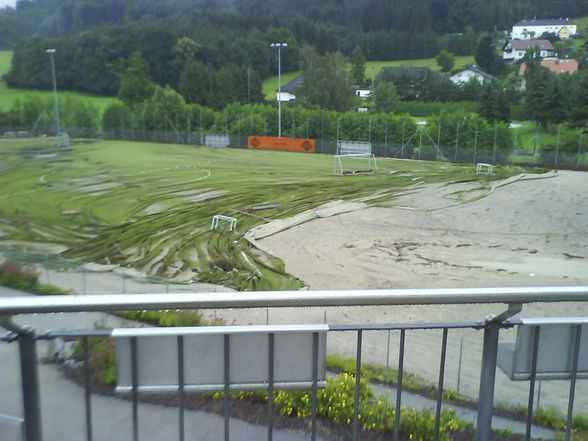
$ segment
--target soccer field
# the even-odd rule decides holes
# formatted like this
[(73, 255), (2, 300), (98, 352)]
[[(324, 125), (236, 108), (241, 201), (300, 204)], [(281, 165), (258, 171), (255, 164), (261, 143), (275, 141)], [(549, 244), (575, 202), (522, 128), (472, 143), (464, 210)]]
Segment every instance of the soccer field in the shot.
[[(138, 269), (152, 275), (218, 283), (240, 289), (297, 289), (301, 283), (285, 273), (282, 262), (252, 247), (243, 237), (249, 229), (272, 220), (287, 218), (334, 200), (366, 200), (370, 205), (389, 206), (398, 193), (420, 183), (459, 181), (474, 181), (486, 189), (492, 181), (519, 172), (516, 168), (501, 168), (492, 176), (475, 174), (472, 165), (384, 159), (378, 159), (378, 173), (358, 176), (333, 176), (333, 155), (293, 153), (240, 149), (216, 149), (194, 146), (115, 141), (74, 141), (70, 150), (56, 151), (51, 140), (1, 141), (0, 246), (21, 247), (38, 252), (62, 252), (65, 257), (79, 259), (84, 262), (114, 263)], [(233, 232), (210, 232), (211, 218), (217, 214), (237, 218), (237, 229)], [(250, 207), (271, 206), (257, 211)]]

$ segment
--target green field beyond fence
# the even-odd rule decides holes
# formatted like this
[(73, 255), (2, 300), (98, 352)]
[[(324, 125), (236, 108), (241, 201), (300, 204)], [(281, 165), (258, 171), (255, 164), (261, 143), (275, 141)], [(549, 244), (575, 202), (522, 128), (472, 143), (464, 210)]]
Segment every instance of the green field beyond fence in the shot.
[[(489, 188), (491, 181), (521, 172), (517, 167), (501, 167), (492, 175), (475, 175), (473, 165), (403, 161), (380, 158), (377, 174), (350, 177), (333, 175), (333, 157), (329, 155), (202, 147), (182, 145), (120, 141), (79, 141), (66, 150), (57, 150), (52, 139), (41, 141), (0, 141), (0, 174), (1, 246), (23, 249), (38, 253), (63, 251), (62, 256), (87, 262), (112, 263), (135, 268), (150, 274), (186, 281), (205, 281), (222, 284), (241, 290), (297, 289), (301, 283), (287, 274), (281, 261), (254, 248), (242, 236), (255, 226), (277, 219), (287, 218), (331, 201), (368, 199), (371, 205), (390, 205), (399, 191), (417, 183), (464, 181), (479, 182), (480, 188)], [(235, 231), (211, 231), (211, 218), (217, 214), (235, 217), (238, 223)]]
[[(5, 111), (11, 109), (18, 100), (22, 101), (32, 98), (47, 100), (53, 100), (53, 92), (48, 90), (32, 90), (8, 88), (6, 81), (0, 81), (0, 111)], [(116, 97), (107, 97), (99, 96), (77, 92), (71, 92), (59, 91), (60, 101), (70, 99), (79, 99), (93, 106), (101, 113), (105, 108), (119, 101)], [(0, 51), (0, 78), (9, 71), (12, 58), (12, 51)], [(49, 63), (49, 58), (46, 62)]]

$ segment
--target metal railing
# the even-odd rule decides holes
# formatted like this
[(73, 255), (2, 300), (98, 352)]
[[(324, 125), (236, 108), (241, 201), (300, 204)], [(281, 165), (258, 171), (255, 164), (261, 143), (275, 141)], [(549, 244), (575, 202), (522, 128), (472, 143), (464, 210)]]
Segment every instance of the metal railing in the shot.
[[(0, 297), (0, 325), (11, 332), (0, 337), (3, 342), (18, 342), (20, 353), (20, 369), (24, 423), (24, 436), (27, 441), (42, 441), (40, 394), (36, 346), (37, 340), (80, 337), (83, 342), (83, 357), (86, 439), (93, 440), (92, 401), (88, 355), (88, 338), (92, 336), (110, 336), (109, 330), (58, 331), (40, 332), (14, 324), (13, 317), (22, 314), (35, 314), (148, 310), (247, 308), (314, 307), (385, 305), (452, 305), (504, 303), (509, 307), (498, 316), (489, 316), (482, 320), (456, 323), (428, 323), (357, 325), (329, 324), (328, 333), (356, 332), (356, 375), (352, 440), (358, 440), (360, 428), (359, 409), (360, 381), (362, 377), (362, 351), (364, 334), (373, 331), (399, 331), (398, 373), (395, 404), (394, 439), (398, 441), (403, 388), (405, 341), (406, 331), (436, 329), (442, 332), (441, 351), (436, 395), (434, 440), (439, 440), (447, 350), (447, 336), (451, 329), (476, 329), (484, 332), (477, 412), (476, 441), (492, 440), (492, 424), (499, 330), (522, 323), (510, 318), (521, 311), (523, 304), (551, 302), (588, 302), (588, 287), (536, 287), (527, 288), (418, 289), (291, 292), (271, 292), (111, 295), (23, 297)], [(139, 396), (137, 383), (133, 383), (132, 403), (133, 429), (126, 439), (139, 440), (138, 400)], [(184, 385), (182, 379), (177, 388), (180, 412), (178, 434), (180, 440), (184, 440)], [(534, 381), (530, 387), (526, 439), (531, 439)], [(313, 408), (311, 440), (316, 440), (316, 400), (317, 390), (315, 377), (312, 393)], [(570, 440), (571, 418), (574, 401), (574, 387), (570, 387), (566, 439)], [(228, 396), (225, 392), (224, 408), (225, 424), (225, 440), (229, 441), (229, 425), (230, 417)], [(268, 440), (274, 439), (271, 415), (268, 430)], [(273, 394), (269, 393), (268, 410), (273, 411)], [(266, 390), (273, 393), (274, 385), (271, 376)], [(136, 351), (132, 351), (132, 365), (137, 368)], [(229, 360), (225, 350), (225, 370), (227, 373)], [(577, 361), (580, 348), (577, 343), (574, 356)], [(183, 354), (183, 345), (179, 340), (178, 352)], [(228, 377), (223, 390), (229, 391)], [(316, 370), (316, 356), (311, 369)], [(228, 332), (224, 344), (229, 345)], [(269, 371), (273, 368), (271, 355)], [(274, 353), (272, 344), (270, 354)]]

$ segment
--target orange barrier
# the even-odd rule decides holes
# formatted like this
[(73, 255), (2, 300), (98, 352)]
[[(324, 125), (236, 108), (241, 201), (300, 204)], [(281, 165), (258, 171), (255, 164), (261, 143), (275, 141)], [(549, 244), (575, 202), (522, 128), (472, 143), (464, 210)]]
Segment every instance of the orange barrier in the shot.
[(247, 148), (254, 149), (276, 150), (298, 152), (315, 152), (315, 139), (305, 139), (277, 137), (269, 137), (249, 136)]

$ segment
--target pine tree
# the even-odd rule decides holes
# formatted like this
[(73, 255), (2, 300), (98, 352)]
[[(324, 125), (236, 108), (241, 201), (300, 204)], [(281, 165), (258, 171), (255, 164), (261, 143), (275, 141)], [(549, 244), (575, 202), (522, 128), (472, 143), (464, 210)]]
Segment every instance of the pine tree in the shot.
[(480, 40), (478, 44), (475, 57), (475, 61), (482, 70), (492, 74), (497, 74), (503, 69), (503, 61), (498, 57), (491, 35), (484, 35)]
[(492, 123), (501, 121), (504, 122), (510, 122), (510, 108), (505, 94), (501, 87), (500, 87), (494, 83), (488, 83), (483, 86), (478, 109), (478, 113), (489, 122)]
[(543, 67), (539, 66), (536, 70), (532, 69), (525, 72), (526, 81), (525, 102), (525, 109), (529, 118), (537, 122), (541, 127), (545, 128), (550, 120), (550, 109), (547, 103), (548, 92), (550, 84), (549, 77), (551, 74), (549, 70)]
[(360, 46), (356, 46), (352, 53), (351, 58), (351, 67), (353, 79), (355, 80), (356, 85), (361, 86), (365, 84), (365, 65), (366, 61), (362, 50)]

